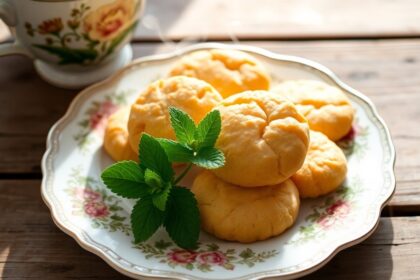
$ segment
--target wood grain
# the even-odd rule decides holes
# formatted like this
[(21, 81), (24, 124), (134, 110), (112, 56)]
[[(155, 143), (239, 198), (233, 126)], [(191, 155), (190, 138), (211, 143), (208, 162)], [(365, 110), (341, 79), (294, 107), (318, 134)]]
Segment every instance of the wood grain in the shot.
[[(84, 250), (70, 237), (60, 231), (52, 222), (49, 211), (42, 201), (39, 194), (40, 180), (1, 180), (0, 185), (0, 203), (1, 207), (0, 224), (0, 279), (61, 279), (68, 278), (85, 279), (125, 279), (98, 257)], [(420, 262), (420, 217), (401, 217), (399, 218), (382, 218), (378, 229), (373, 236), (361, 244), (339, 253), (332, 261), (319, 271), (305, 279), (414, 279), (420, 272), (420, 267), (412, 265)]]
[(234, 38), (262, 39), (269, 38), (274, 39), (307, 38), (337, 38), (366, 37), (373, 38), (413, 36), (418, 36), (420, 32), (420, 15), (419, 2), (415, 0), (396, 1), (382, 0), (355, 0), (347, 1), (325, 0), (290, 0), (229, 0), (214, 0), (210, 1), (202, 0), (154, 0), (148, 2), (142, 22), (136, 33), (135, 40), (178, 40), (188, 38), (218, 40)]
[[(340, 78), (372, 99), (390, 129), (397, 152), (396, 174), (398, 191), (384, 211), (377, 231), (366, 241), (340, 253), (323, 268), (303, 279), (418, 279), (420, 272), (420, 169), (420, 74), (420, 5), (418, 0), (355, 0), (347, 1), (325, 0), (231, 0), (152, 0), (147, 3), (146, 11), (134, 36), (134, 51), (136, 57), (168, 51), (193, 42), (215, 40), (236, 41), (265, 48), (277, 52), (305, 57), (320, 62), (334, 71)], [(23, 57), (0, 57), (0, 279), (126, 279), (98, 257), (82, 249), (73, 239), (62, 232), (52, 223), (49, 210), (40, 198), (41, 158), (45, 150), (45, 140), (49, 129), (65, 112), (77, 92), (55, 88), (42, 81), (36, 74), (30, 61)], [(0, 41), (10, 40), (10, 33), (0, 20)], [(392, 40), (377, 40), (381, 38), (395, 38)], [(167, 44), (156, 44), (162, 40)]]
[[(155, 0), (147, 2), (146, 8), (140, 24), (136, 31), (134, 40), (139, 41), (184, 40), (188, 38), (212, 40), (228, 40), (233, 38), (248, 39), (270, 39), (351, 38), (415, 37), (420, 35), (420, 15), (419, 2), (415, 0), (394, 1), (386, 0), (357, 0), (347, 1), (325, 0), (258, 0), (232, 0), (228, 1), (222, 0)], [(0, 41), (9, 37), (9, 32), (0, 21)]]
[(26, 58), (18, 56), (1, 57), (0, 60), (0, 138), (0, 173), (7, 177), (11, 174), (24, 173), (29, 173), (33, 175), (40, 174), (40, 160), (45, 149), (45, 140), (49, 129), (55, 121), (59, 119), (65, 112), (70, 102), (75, 95), (76, 91), (68, 91), (52, 87), (38, 77), (33, 68), (31, 61)]
[[(420, 40), (373, 40), (371, 41), (325, 41), (303, 42), (249, 42), (249, 44), (266, 48), (276, 52), (301, 56), (320, 62), (336, 72), (345, 82), (364, 93), (372, 99), (391, 131), (397, 151), (396, 175), (397, 179), (397, 191), (388, 209), (390, 214), (420, 211), (420, 175), (418, 171), (420, 166), (420, 131), (417, 126), (420, 115), (420, 76), (415, 73), (420, 73)], [(27, 174), (31, 177), (40, 178), (40, 161), (45, 148), (45, 140), (49, 127), (63, 115), (76, 92), (55, 88), (47, 84), (37, 77), (29, 60), (21, 57), (0, 58), (0, 111), (0, 176), (8, 178), (20, 178), (21, 174)], [(136, 44), (134, 48), (136, 57), (167, 51), (178, 45)]]

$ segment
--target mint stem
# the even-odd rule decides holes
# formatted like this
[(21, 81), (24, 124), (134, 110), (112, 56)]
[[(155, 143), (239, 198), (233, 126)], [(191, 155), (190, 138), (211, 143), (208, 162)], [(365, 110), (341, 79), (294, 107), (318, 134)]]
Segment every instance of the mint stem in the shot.
[(189, 163), (187, 167), (184, 170), (175, 180), (173, 184), (174, 185), (175, 185), (181, 181), (185, 176), (191, 168), (193, 164), (191, 163)]

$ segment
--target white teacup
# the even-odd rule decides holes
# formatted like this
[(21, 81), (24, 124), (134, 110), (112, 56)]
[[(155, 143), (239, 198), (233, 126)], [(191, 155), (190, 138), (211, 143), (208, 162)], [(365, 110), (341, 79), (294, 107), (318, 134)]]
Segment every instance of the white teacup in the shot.
[(69, 88), (79, 88), (105, 78), (131, 61), (132, 57), (132, 51), (129, 42), (145, 4), (145, 0), (0, 0), (0, 18), (10, 27), (15, 39), (14, 43), (0, 44), (0, 56), (15, 54), (23, 54), (33, 58), (36, 70), (45, 80), (57, 86)]

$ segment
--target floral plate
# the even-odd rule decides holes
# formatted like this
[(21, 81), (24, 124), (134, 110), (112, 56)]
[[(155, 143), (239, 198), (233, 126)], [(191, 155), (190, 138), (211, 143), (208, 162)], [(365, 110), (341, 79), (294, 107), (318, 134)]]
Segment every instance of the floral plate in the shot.
[[(200, 44), (169, 54), (158, 55), (139, 59), (110, 78), (85, 90), (76, 97), (64, 117), (51, 128), (47, 142), (47, 149), (42, 162), (43, 173), (42, 196), (51, 211), (55, 223), (65, 232), (74, 238), (85, 249), (98, 255), (114, 268), (126, 275), (136, 278), (163, 277), (177, 279), (257, 279), (275, 276), (285, 279), (303, 276), (320, 268), (341, 250), (363, 241), (374, 231), (378, 223), (381, 210), (391, 197), (395, 189), (395, 180), (393, 170), (395, 151), (387, 128), (371, 102), (363, 95), (341, 82), (331, 71), (320, 65), (302, 58), (275, 54), (258, 48), (217, 44)], [(235, 48), (251, 53), (263, 62), (272, 74), (274, 82), (284, 79), (316, 79), (341, 88), (348, 96), (357, 111), (357, 117), (352, 132), (338, 143), (347, 154), (349, 169), (346, 181), (336, 192), (318, 199), (303, 200), (297, 223), (282, 235), (265, 241), (248, 244), (241, 244), (219, 240), (202, 232), (199, 247), (196, 251), (188, 251), (177, 248), (162, 229), (146, 242), (135, 245), (131, 236), (129, 218), (130, 202), (115, 196), (106, 189), (100, 179), (101, 170), (113, 162), (102, 149), (102, 136), (106, 118), (120, 106), (130, 103), (147, 84), (165, 74), (180, 55), (197, 50), (210, 48)]]

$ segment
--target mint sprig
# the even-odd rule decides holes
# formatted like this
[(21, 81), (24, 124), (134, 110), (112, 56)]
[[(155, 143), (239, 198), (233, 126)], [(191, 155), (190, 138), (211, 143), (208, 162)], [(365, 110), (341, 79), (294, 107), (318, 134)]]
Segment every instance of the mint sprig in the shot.
[[(180, 162), (194, 164), (207, 169), (213, 169), (223, 167), (225, 160), (223, 153), (214, 147), (221, 130), (221, 119), (220, 112), (217, 110), (212, 111), (206, 115), (196, 128), (196, 126), (189, 115), (182, 111), (174, 107), (170, 107), (169, 112), (172, 126), (174, 130), (178, 142), (173, 141), (166, 139), (158, 139), (169, 158), (170, 161), (175, 162)], [(212, 149), (213, 153), (209, 153), (210, 149)]]
[[(131, 213), (131, 223), (134, 239), (136, 243), (145, 241), (151, 237), (159, 227), (164, 226), (169, 235), (178, 246), (187, 249), (195, 248), (199, 237), (200, 225), (200, 217), (196, 199), (193, 193), (188, 189), (177, 185), (188, 172), (193, 164), (209, 169), (219, 168), (224, 165), (225, 159), (223, 153), (214, 146), (221, 131), (221, 120), (219, 111), (212, 111), (196, 126), (190, 116), (181, 110), (171, 107), (169, 111), (172, 126), (175, 132), (177, 141), (155, 138), (143, 132), (139, 146), (139, 164), (133, 161), (124, 161), (113, 164), (103, 171), (101, 177), (106, 186), (113, 192), (120, 196), (127, 198), (138, 199)], [(183, 171), (177, 178), (172, 166), (173, 162), (189, 163)]]

